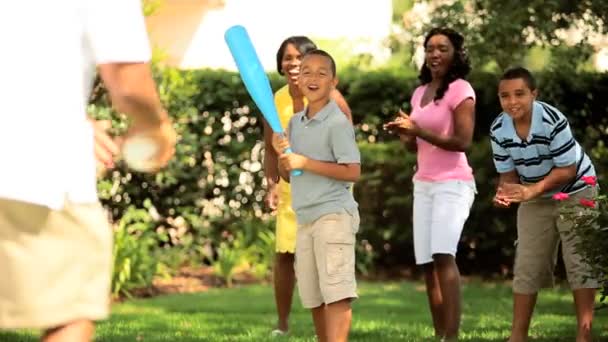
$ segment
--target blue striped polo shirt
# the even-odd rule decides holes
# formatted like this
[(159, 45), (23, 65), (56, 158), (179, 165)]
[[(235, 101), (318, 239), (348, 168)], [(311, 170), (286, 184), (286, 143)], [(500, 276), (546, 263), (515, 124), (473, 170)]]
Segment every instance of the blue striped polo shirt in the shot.
[(558, 192), (562, 192), (571, 194), (583, 189), (588, 186), (581, 178), (585, 176), (595, 176), (595, 171), (591, 161), (578, 142), (574, 138), (567, 119), (558, 109), (540, 101), (534, 101), (533, 105), (531, 126), (527, 139), (522, 139), (517, 135), (513, 120), (506, 112), (502, 112), (492, 123), (490, 133), (494, 164), (498, 173), (504, 173), (516, 170), (519, 175), (522, 184), (536, 183), (548, 175), (554, 167), (564, 167), (576, 164), (576, 178), (562, 187), (545, 193), (542, 197), (549, 197)]

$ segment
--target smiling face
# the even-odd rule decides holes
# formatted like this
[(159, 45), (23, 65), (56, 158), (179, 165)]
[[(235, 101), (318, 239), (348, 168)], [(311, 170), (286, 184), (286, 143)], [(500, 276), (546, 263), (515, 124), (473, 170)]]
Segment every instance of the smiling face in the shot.
[(425, 46), (425, 62), (431, 73), (433, 79), (443, 78), (449, 69), (454, 58), (454, 54), (455, 50), (453, 45), (447, 36), (442, 34), (436, 34), (429, 38)]
[(299, 80), (299, 86), (301, 91), (304, 95), (311, 103), (329, 100), (331, 92), (337, 83), (337, 79), (334, 74), (331, 60), (324, 56), (315, 54), (311, 54), (304, 57), (301, 66), (301, 72)]
[(290, 43), (286, 47), (283, 54), (281, 61), (281, 69), (288, 83), (293, 85), (297, 85), (300, 72), (300, 70), (302, 55), (295, 45)]
[(516, 121), (527, 118), (531, 115), (533, 103), (537, 95), (537, 90), (532, 90), (523, 78), (516, 78), (512, 79), (505, 79), (500, 81), (498, 89), (498, 94), (501, 106), (504, 112), (505, 112)]

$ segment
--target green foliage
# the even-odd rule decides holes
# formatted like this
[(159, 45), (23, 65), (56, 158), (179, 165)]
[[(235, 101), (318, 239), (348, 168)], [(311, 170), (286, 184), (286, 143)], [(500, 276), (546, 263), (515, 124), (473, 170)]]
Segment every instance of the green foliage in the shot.
[(271, 226), (272, 221), (268, 221), (264, 222), (259, 220), (249, 218), (244, 220), (235, 227), (230, 227), (222, 233), (222, 240), (216, 250), (216, 256), (211, 262), (214, 268), (215, 273), (222, 278), (228, 287), (232, 287), (232, 279), (237, 272), (242, 271), (252, 274), (256, 279), (265, 280), (268, 276), (274, 260), (275, 240), (274, 232)]
[(257, 238), (251, 246), (247, 249), (246, 258), (250, 266), (250, 271), (255, 278), (262, 280), (267, 279), (272, 269), (275, 253), (275, 236), (273, 231), (269, 230), (270, 231), (259, 231)]
[[(372, 73), (343, 75), (341, 88), (353, 110), (362, 158), (362, 177), (355, 187), (355, 193), (360, 205), (362, 221), (360, 239), (370, 243), (379, 265), (413, 264), (413, 251), (411, 231), (411, 179), (415, 162), (415, 156), (407, 152), (396, 139), (381, 131), (381, 123), (391, 118), (400, 106), (409, 112), (409, 97), (417, 83), (415, 79), (410, 79), (388, 72), (370, 72)], [(506, 210), (494, 208), (491, 202), (495, 189), (496, 173), (492, 161), (488, 135), (490, 124), (501, 110), (496, 93), (499, 75), (475, 71), (471, 76), (470, 80), (476, 92), (476, 126), (474, 134), (474, 144), (467, 154), (475, 174), (478, 193), (462, 236), (458, 257), (463, 273), (476, 273), (506, 275), (510, 272), (514, 250), (513, 242), (516, 238), (515, 209)], [(608, 110), (608, 100), (601, 95), (608, 90), (608, 77), (602, 74), (577, 72), (570, 68), (561, 73), (539, 73), (540, 99), (554, 105), (568, 116), (576, 137), (593, 157), (600, 177), (604, 177), (608, 152), (606, 148), (608, 120), (604, 115)]]
[(244, 254), (238, 243), (238, 239), (232, 245), (222, 241), (217, 249), (217, 259), (213, 262), (213, 266), (215, 274), (221, 277), (225, 282), (227, 287), (231, 288), (233, 283), (232, 281), (238, 267), (244, 263)]
[(593, 279), (598, 281), (601, 285), (601, 296), (600, 301), (604, 302), (608, 295), (608, 255), (606, 252), (608, 249), (608, 198), (605, 194), (600, 194), (594, 198), (590, 198), (586, 203), (576, 203), (570, 206), (564, 207), (560, 212), (561, 215), (573, 223), (574, 228), (570, 233), (569, 239), (576, 239), (575, 248), (577, 252), (585, 263), (589, 265), (590, 269), (584, 280)]
[[(168, 250), (178, 249), (184, 257), (173, 256), (161, 261), (165, 266), (216, 261), (221, 242), (227, 242), (226, 248), (233, 247), (227, 236), (243, 240), (239, 248), (244, 259), (243, 268), (262, 278), (268, 275), (273, 256), (273, 220), (262, 203), (265, 192), (262, 165), (263, 148), (260, 115), (236, 74), (222, 71), (179, 71), (172, 69), (158, 69), (156, 73), (162, 99), (172, 116), (180, 139), (175, 157), (167, 169), (156, 175), (149, 175), (132, 172), (119, 163), (117, 169), (107, 173), (98, 184), (103, 203), (110, 211), (115, 221), (119, 221), (130, 207), (145, 208), (153, 219), (155, 246), (168, 255)], [(342, 73), (339, 87), (353, 110), (356, 133), (362, 155), (362, 179), (354, 186), (355, 195), (360, 205), (361, 225), (357, 248), (357, 269), (361, 272), (372, 272), (372, 266), (414, 265), (411, 229), (411, 179), (416, 156), (405, 151), (398, 140), (382, 131), (382, 123), (392, 118), (399, 108), (410, 111), (409, 98), (418, 82), (414, 77), (389, 71), (361, 72), (350, 68)], [(468, 154), (478, 184), (478, 194), (462, 237), (458, 259), (464, 273), (506, 274), (510, 270), (514, 250), (515, 230), (514, 211), (494, 209), (491, 204), (496, 176), (487, 137), (490, 125), (500, 110), (496, 92), (497, 74), (475, 72), (470, 79), (477, 95), (475, 141)], [(608, 161), (608, 151), (604, 142), (608, 140), (608, 97), (608, 75), (578, 72), (566, 68), (563, 73), (539, 73), (540, 99), (554, 105), (567, 115), (576, 136), (593, 158), (602, 180)], [(127, 127), (124, 118), (108, 110), (105, 95), (100, 92), (90, 110), (99, 118), (112, 118), (115, 134)], [(271, 79), (274, 90), (281, 85), (274, 74)]]
[(353, 113), (353, 118), (357, 127), (357, 140), (373, 143), (383, 140), (385, 136), (382, 132), (382, 124), (395, 115), (400, 107), (409, 112), (409, 98), (417, 83), (415, 77), (406, 77), (401, 73), (389, 70), (382, 70), (370, 71), (363, 74), (355, 69), (351, 69), (341, 75), (340, 91), (346, 96)]
[(143, 12), (145, 16), (149, 16), (153, 14), (159, 9), (162, 4), (163, 0), (143, 0), (142, 2)]
[(392, 20), (394, 23), (398, 23), (402, 21), (402, 19), (403, 13), (411, 9), (413, 5), (414, 0), (392, 0), (392, 5), (393, 11), (392, 16)]
[[(316, 342), (310, 311), (301, 307), (296, 298), (290, 317), (291, 324), (289, 337), (279, 338), (270, 335), (276, 316), (271, 286), (256, 285), (229, 289), (215, 289), (201, 293), (169, 295), (123, 302), (113, 305), (111, 319), (98, 323), (96, 331), (96, 342), (131, 342), (135, 341), (160, 342), (170, 341), (191, 342), (271, 342), (275, 341)], [(380, 283), (358, 282), (360, 298), (353, 302), (353, 323), (349, 340), (360, 342), (414, 342), (435, 340), (426, 295), (421, 289), (425, 285), (419, 282), (384, 282)], [(510, 332), (511, 302), (512, 290), (508, 284), (476, 281), (465, 281), (462, 286), (463, 306), (463, 318), (459, 342), (491, 342), (506, 341)], [(540, 342), (571, 342), (576, 340), (576, 325), (571, 291), (564, 287), (551, 291), (542, 291), (539, 295), (529, 340)], [(39, 337), (35, 331), (25, 330), (16, 332), (0, 331), (0, 342), (39, 342)], [(608, 316), (599, 311), (594, 320), (594, 341), (606, 341), (608, 337)]]
[[(577, 46), (569, 47), (567, 51), (577, 59), (563, 60), (575, 65), (588, 59), (587, 39), (590, 33), (608, 31), (608, 2), (602, 0), (574, 1), (557, 0), (551, 1), (538, 0), (528, 1), (524, 4), (516, 2), (485, 0), (465, 0), (459, 1), (442, 2), (431, 11), (431, 19), (424, 26), (413, 25), (414, 36), (424, 35), (430, 27), (445, 26), (453, 28), (464, 34), (474, 64), (479, 67), (485, 66), (495, 62), (498, 70), (503, 70), (511, 65), (522, 64), (531, 46), (544, 46), (561, 50), (567, 36), (573, 37), (567, 30), (572, 29), (580, 30), (580, 41)], [(414, 48), (420, 45), (421, 41), (414, 41)], [(424, 18), (412, 18), (413, 23)]]
[(377, 254), (374, 249), (372, 245), (366, 238), (357, 242), (355, 246), (355, 253), (356, 258), (355, 262), (356, 272), (362, 275), (367, 276), (371, 274), (374, 269), (374, 264), (377, 258)]
[(258, 279), (263, 280), (267, 279), (273, 266), (275, 251), (274, 219), (266, 222), (262, 222), (257, 220), (251, 220), (243, 223), (248, 226), (248, 229), (242, 230), (237, 233), (241, 235), (246, 247), (245, 254), (249, 272)]
[[(412, 257), (411, 240), (411, 209), (412, 200), (411, 195), (412, 191), (411, 180), (415, 163), (415, 156), (406, 152), (398, 143), (393, 141), (381, 144), (359, 143), (362, 156), (362, 177), (355, 187), (355, 196), (359, 203), (360, 215), (362, 219), (360, 228), (359, 239), (365, 239), (378, 254), (379, 259), (386, 263), (393, 264), (397, 263), (405, 257)], [(410, 248), (400, 248), (396, 246), (407, 246)]]
[[(112, 216), (117, 221), (129, 206), (142, 207), (145, 201), (150, 201), (159, 218), (158, 225), (166, 228), (169, 238), (159, 242), (160, 246), (180, 246), (196, 248), (210, 244), (210, 240), (216, 241), (223, 228), (242, 221), (241, 215), (248, 213), (259, 219), (267, 219), (268, 215), (262, 211), (262, 199), (265, 194), (262, 179), (262, 163), (261, 122), (237, 74), (211, 71), (197, 72), (180, 71), (168, 68), (157, 70), (156, 76), (162, 101), (174, 119), (179, 138), (175, 157), (166, 169), (155, 175), (142, 174), (130, 171), (121, 163), (99, 181), (98, 186), (102, 203), (111, 209)], [(113, 131), (117, 134), (125, 130), (126, 124), (125, 118), (107, 109), (108, 103), (105, 93), (101, 91), (95, 103), (89, 107), (96, 118), (113, 119)]]
[(125, 296), (130, 297), (133, 289), (149, 287), (152, 283), (153, 278), (157, 272), (158, 263), (154, 255), (158, 238), (162, 240), (161, 235), (155, 233), (153, 220), (146, 209), (137, 209), (133, 207), (129, 207), (123, 214), (114, 231), (112, 290), (113, 296)]

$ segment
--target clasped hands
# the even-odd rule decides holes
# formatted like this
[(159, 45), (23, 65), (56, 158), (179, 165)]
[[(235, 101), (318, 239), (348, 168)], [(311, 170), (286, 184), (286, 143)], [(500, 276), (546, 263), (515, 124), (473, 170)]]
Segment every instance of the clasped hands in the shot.
[[(536, 197), (542, 194), (542, 190), (538, 184), (533, 184), (525, 185), (513, 183), (504, 183), (499, 186), (493, 200), (495, 206), (504, 208), (509, 207), (511, 203), (518, 203), (527, 201)], [(400, 137), (402, 141), (410, 141), (420, 134), (420, 128), (412, 118), (399, 109), (399, 112), (394, 120), (383, 125), (384, 129), (390, 132), (396, 132)]]
[(410, 140), (416, 137), (419, 133), (419, 127), (414, 120), (411, 119), (409, 115), (405, 114), (403, 111), (399, 110), (397, 116), (394, 120), (384, 124), (383, 126), (384, 130), (391, 132), (396, 132), (400, 136), (401, 140)]
[(302, 155), (294, 153), (285, 153), (290, 147), (289, 141), (284, 134), (273, 133), (272, 141), (272, 145), (274, 149), (279, 157), (279, 164), (281, 168), (289, 172), (296, 169), (306, 169), (306, 165), (308, 162), (308, 158)]
[(519, 203), (527, 201), (532, 199), (542, 194), (542, 190), (539, 188), (537, 184), (532, 184), (526, 185), (511, 183), (505, 183), (498, 186), (497, 191), (493, 199), (493, 202), (496, 207), (500, 207), (505, 208), (509, 207), (511, 203)]

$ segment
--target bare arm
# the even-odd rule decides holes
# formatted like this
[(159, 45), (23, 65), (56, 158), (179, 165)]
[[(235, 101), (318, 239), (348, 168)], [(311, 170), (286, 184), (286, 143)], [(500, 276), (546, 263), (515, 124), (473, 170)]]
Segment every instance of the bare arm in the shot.
[(475, 116), (474, 111), (474, 101), (469, 98), (460, 103), (453, 113), (454, 123), (453, 135), (442, 135), (420, 127), (407, 115), (400, 111), (397, 119), (384, 125), (384, 129), (396, 129), (400, 136), (410, 137), (412, 138), (400, 138), (404, 142), (409, 151), (414, 150), (416, 136), (428, 142), (445, 150), (452, 151), (466, 151), (470, 146), (472, 142), (474, 127)]
[(284, 167), (282, 163), (279, 163), (278, 171), (281, 178), (288, 183), (290, 183), (290, 172)]
[(307, 158), (306, 162), (304, 165), (303, 169), (317, 174), (338, 180), (350, 182), (355, 182), (359, 179), (361, 171), (360, 164), (340, 164), (331, 162), (327, 162), (319, 161)]
[(441, 135), (418, 127), (415, 133), (416, 135), (428, 142), (445, 150), (452, 151), (465, 151), (471, 146), (473, 135), (475, 119), (475, 104), (473, 99), (469, 98), (460, 103), (453, 113), (454, 119), (454, 133), (450, 136)]
[(500, 188), (503, 184), (507, 183), (512, 184), (518, 184), (520, 183), (520, 179), (518, 173), (514, 170), (509, 172), (504, 173), (500, 173), (498, 182), (497, 187)]
[(272, 130), (266, 121), (267, 120), (262, 120), (263, 124), (264, 144), (264, 173), (267, 184), (267, 192), (264, 201), (270, 210), (276, 210), (278, 206), (279, 198), (277, 186), (278, 186), (279, 180), (278, 157), (272, 145), (272, 138), (273, 134)]
[[(289, 182), (289, 172), (295, 169), (299, 169), (318, 174), (326, 177), (349, 182), (356, 182), (360, 176), (360, 163), (342, 163), (318, 161), (296, 153), (284, 153), (279, 156), (279, 172), (281, 177)], [(276, 134), (273, 141), (275, 149), (283, 151), (290, 146), (286, 138), (279, 138)]]
[(289, 181), (289, 171), (296, 169), (300, 169), (330, 178), (343, 181), (352, 182), (356, 182), (360, 176), (360, 164), (356, 163), (348, 164), (343, 164), (332, 162), (327, 162), (311, 159), (299, 154), (293, 153), (288, 154), (282, 154), (280, 157), (280, 168), (279, 168), (281, 177), (287, 181)]
[(149, 63), (112, 63), (98, 65), (100, 75), (109, 92), (112, 103), (115, 109), (129, 116), (133, 122), (127, 133), (127, 138), (136, 134), (144, 134), (148, 137), (154, 139), (158, 147), (157, 152), (153, 158), (155, 167), (149, 171), (157, 170), (166, 165), (175, 152), (174, 146), (177, 138), (170, 119), (160, 102), (150, 68)]
[(97, 162), (105, 168), (109, 169), (114, 167), (114, 157), (120, 153), (118, 145), (107, 132), (111, 127), (111, 122), (108, 120), (99, 120), (97, 121), (89, 118), (93, 128), (95, 145), (94, 149)]
[(576, 165), (575, 164), (565, 167), (557, 167), (553, 168), (549, 174), (544, 178), (540, 181), (536, 183), (529, 186), (533, 192), (537, 196), (549, 191), (553, 190), (564, 185), (573, 180), (576, 176)]
[(473, 140), (473, 130), (475, 127), (475, 102), (471, 98), (462, 101), (454, 111), (454, 134), (450, 135), (451, 136), (440, 135), (425, 129), (418, 128), (415, 134), (419, 137), (436, 146), (448, 151), (453, 151), (464, 152), (470, 147)]
[(519, 184), (520, 180), (517, 171), (514, 170), (500, 174), (496, 190), (496, 193), (492, 201), (495, 206), (501, 208), (505, 208), (510, 207), (511, 201), (506, 198), (503, 188), (504, 184)]
[(276, 164), (277, 168), (277, 176), (281, 178), (285, 181), (289, 183), (290, 181), (290, 169), (287, 168), (283, 160), (286, 154), (281, 152), (280, 156), (278, 151), (284, 151), (289, 148), (289, 144), (288, 139), (284, 136), (271, 132), (270, 143), (274, 154), (276, 159), (277, 157), (278, 159)]
[(331, 92), (330, 96), (336, 103), (339, 107), (341, 111), (345, 114), (351, 123), (353, 122), (351, 109), (343, 96), (337, 89), (335, 89)]
[(546, 192), (553, 190), (568, 183), (576, 177), (576, 164), (564, 167), (554, 167), (551, 171), (544, 179), (536, 183), (527, 185), (511, 184), (504, 183), (502, 187), (504, 194), (502, 197), (509, 202), (524, 202), (540, 196)]
[(272, 145), (273, 131), (265, 120), (263, 120), (264, 148), (265, 146), (264, 159), (264, 171), (265, 175), (269, 188), (273, 185), (277, 184), (279, 180), (279, 175), (278, 158), (277, 154)]
[(416, 139), (415, 137), (410, 135), (400, 134), (399, 137), (402, 142), (407, 150), (413, 153), (417, 153), (417, 146)]
[(134, 125), (140, 128), (153, 128), (158, 127), (163, 123), (168, 121), (168, 116), (162, 107), (151, 72), (150, 67), (148, 63), (112, 63), (110, 64), (103, 64), (98, 66), (99, 73), (105, 85), (109, 92), (112, 103), (116, 110), (126, 114), (133, 119)]

